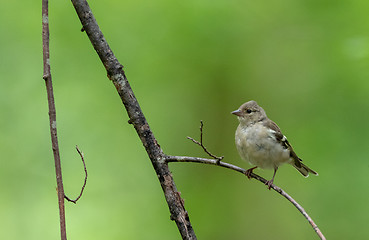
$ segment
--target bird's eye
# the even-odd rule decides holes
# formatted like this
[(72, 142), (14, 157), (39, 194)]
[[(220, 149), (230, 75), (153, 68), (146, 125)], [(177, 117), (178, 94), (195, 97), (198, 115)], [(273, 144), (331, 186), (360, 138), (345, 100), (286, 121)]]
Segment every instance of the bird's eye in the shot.
[(251, 113), (253, 111), (251, 109), (247, 109), (246, 111), (247, 113)]

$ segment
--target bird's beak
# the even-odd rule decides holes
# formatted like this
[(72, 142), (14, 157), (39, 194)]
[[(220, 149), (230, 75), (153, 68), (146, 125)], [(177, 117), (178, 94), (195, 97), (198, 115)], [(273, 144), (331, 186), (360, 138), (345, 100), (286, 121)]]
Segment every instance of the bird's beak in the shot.
[(233, 114), (237, 116), (241, 116), (242, 114), (241, 110), (238, 109), (230, 113)]

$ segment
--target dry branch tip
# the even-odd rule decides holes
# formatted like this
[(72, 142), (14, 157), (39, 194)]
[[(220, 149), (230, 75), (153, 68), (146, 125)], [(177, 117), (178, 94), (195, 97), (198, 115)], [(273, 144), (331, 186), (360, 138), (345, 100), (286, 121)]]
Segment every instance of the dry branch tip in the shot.
[(203, 122), (204, 121), (200, 120), (200, 142), (191, 137), (187, 136), (187, 139), (191, 140), (191, 141), (200, 146), (201, 146), (204, 151), (211, 157), (215, 159), (216, 159), (216, 163), (218, 166), (220, 162), (224, 157), (225, 156), (221, 156), (219, 157), (213, 154), (209, 151), (207, 149), (203, 144)]

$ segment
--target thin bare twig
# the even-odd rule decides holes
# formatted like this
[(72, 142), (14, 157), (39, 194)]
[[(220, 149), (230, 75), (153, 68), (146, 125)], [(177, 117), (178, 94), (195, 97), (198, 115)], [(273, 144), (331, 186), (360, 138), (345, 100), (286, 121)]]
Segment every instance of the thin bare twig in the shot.
[[(222, 162), (218, 162), (217, 160), (201, 158), (184, 156), (167, 156), (166, 160), (168, 163), (171, 162), (189, 162), (207, 164), (211, 165), (215, 165), (226, 168), (245, 174), (246, 170), (237, 166), (228, 163)], [(302, 214), (308, 221), (320, 239), (325, 240), (324, 236), (318, 227), (312, 219), (307, 213), (302, 206), (298, 204), (295, 200), (282, 189), (272, 183), (271, 188), (274, 190), (284, 197), (299, 210)], [(260, 176), (254, 173), (250, 173), (250, 177), (255, 179), (259, 181), (264, 184), (266, 184), (267, 180)]]
[(200, 124), (200, 142), (188, 136), (186, 137), (195, 143), (196, 144), (202, 147), (202, 148), (208, 155), (217, 160), (217, 164), (219, 164), (219, 163), (224, 157), (225, 156), (221, 156), (219, 157), (213, 154), (209, 151), (207, 149), (203, 144), (203, 122), (201, 119)]
[(65, 208), (64, 203), (64, 191), (62, 177), (59, 148), (58, 143), (56, 123), (56, 113), (51, 75), (50, 66), (49, 33), (49, 23), (48, 4), (48, 0), (42, 0), (42, 29), (43, 51), (43, 70), (44, 68), (43, 76), (46, 86), (48, 103), (49, 113), (50, 131), (51, 135), (52, 147), (54, 159), (56, 174), (57, 187), (59, 210), (60, 225), (61, 237), (62, 240), (66, 240)]
[(84, 158), (83, 153), (78, 147), (76, 144), (76, 149), (80, 156), (83, 163), (85, 174), (84, 182), (82, 187), (81, 190), (81, 191), (77, 198), (73, 200), (74, 199), (70, 199), (68, 196), (64, 195), (64, 198), (68, 201), (73, 202), (75, 205), (76, 203), (81, 197), (85, 188), (87, 182), (87, 178), (88, 174), (87, 175), (87, 170)]

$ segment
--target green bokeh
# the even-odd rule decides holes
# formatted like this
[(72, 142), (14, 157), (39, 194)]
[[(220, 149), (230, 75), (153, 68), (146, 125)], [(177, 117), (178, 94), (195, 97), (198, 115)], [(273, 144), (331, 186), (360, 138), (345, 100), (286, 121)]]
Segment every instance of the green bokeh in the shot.
[[(116, 1), (91, 1), (90, 5), (114, 53), (125, 67), (126, 74), (154, 133), (165, 152), (172, 155), (206, 156), (199, 147), (187, 140), (186, 136), (198, 137), (199, 120), (205, 121), (205, 145), (216, 154), (225, 156), (225, 161), (247, 168), (249, 164), (241, 161), (234, 146), (234, 132), (238, 121), (229, 113), (246, 101), (255, 99), (279, 125), (305, 163), (321, 175), (304, 179), (290, 166), (280, 167), (275, 183), (284, 189), (304, 207), (329, 239), (367, 239), (369, 235), (367, 226), (369, 207), (368, 119), (369, 115), (369, 1), (295, 1), (291, 0), (273, 1), (204, 0), (174, 1), (164, 0)], [(89, 175), (84, 195), (77, 205), (66, 203), (67, 229), (69, 239), (180, 239), (176, 225), (172, 222), (161, 189), (150, 162), (132, 126), (127, 124), (127, 115), (112, 83), (108, 80), (104, 69), (81, 27), (70, 1), (50, 1), (51, 63), (57, 110), (57, 118), (65, 191), (71, 197), (78, 195), (83, 179), (83, 168), (74, 147), (77, 143), (85, 154)], [(3, 2), (0, 12), (1, 35), (0, 40), (0, 165), (0, 239), (59, 239), (59, 232), (55, 174), (50, 141), (45, 87), (42, 78), (41, 1)], [(254, 180), (250, 181), (240, 174), (216, 167), (187, 163), (174, 163), (170, 166), (194, 228), (199, 239), (317, 239), (309, 224), (290, 203)], [(273, 172), (259, 169), (260, 175), (270, 178)]]

